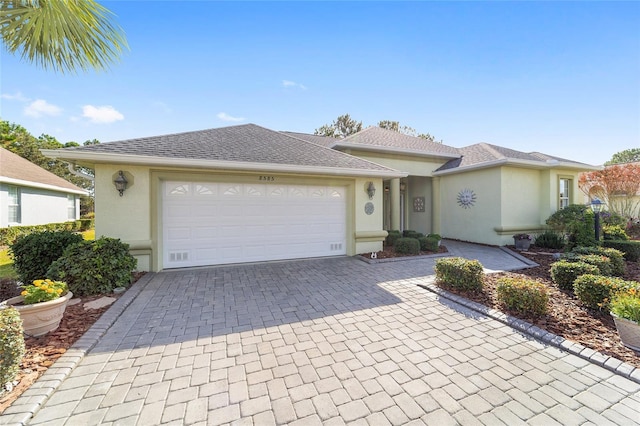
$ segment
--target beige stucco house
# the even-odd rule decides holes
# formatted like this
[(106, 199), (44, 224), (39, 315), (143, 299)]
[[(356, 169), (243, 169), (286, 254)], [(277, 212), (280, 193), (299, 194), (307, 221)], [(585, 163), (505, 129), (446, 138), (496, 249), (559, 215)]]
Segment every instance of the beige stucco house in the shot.
[[(149, 270), (271, 260), (358, 254), (380, 250), (388, 229), (410, 229), (425, 233), (439, 233), (444, 237), (495, 245), (511, 244), (514, 233), (540, 231), (546, 218), (557, 209), (578, 200), (578, 174), (596, 167), (539, 153), (525, 153), (488, 144), (479, 144), (460, 149), (372, 126), (342, 140), (314, 135), (274, 131), (252, 124), (237, 126), (113, 142), (90, 146), (42, 151), (48, 156), (95, 169), (96, 234), (120, 238), (129, 244), (141, 270)], [(113, 183), (122, 176), (128, 183), (121, 196)]]

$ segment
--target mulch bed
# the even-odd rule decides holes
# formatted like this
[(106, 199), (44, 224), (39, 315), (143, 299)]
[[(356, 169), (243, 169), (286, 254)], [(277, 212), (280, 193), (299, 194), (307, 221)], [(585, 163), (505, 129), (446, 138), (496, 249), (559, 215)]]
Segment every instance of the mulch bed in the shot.
[[(445, 246), (441, 245), (437, 252), (429, 251), (420, 251), (420, 253), (415, 255), (399, 254), (394, 251), (392, 246), (385, 246), (382, 251), (377, 251), (377, 259), (400, 258), (412, 257), (414, 256), (431, 255), (441, 253), (447, 253), (448, 251)], [(361, 255), (361, 256), (365, 257), (370, 258), (370, 253), (366, 253)]]

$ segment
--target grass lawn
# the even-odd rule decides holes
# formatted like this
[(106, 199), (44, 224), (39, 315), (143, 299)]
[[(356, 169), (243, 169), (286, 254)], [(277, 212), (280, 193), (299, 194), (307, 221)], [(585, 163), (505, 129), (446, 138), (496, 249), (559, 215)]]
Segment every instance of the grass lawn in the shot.
[[(9, 254), (9, 249), (7, 248), (0, 251), (0, 279), (7, 278), (16, 279), (17, 275), (13, 267), (13, 261)], [(95, 229), (92, 229), (81, 233), (85, 240), (95, 240)]]

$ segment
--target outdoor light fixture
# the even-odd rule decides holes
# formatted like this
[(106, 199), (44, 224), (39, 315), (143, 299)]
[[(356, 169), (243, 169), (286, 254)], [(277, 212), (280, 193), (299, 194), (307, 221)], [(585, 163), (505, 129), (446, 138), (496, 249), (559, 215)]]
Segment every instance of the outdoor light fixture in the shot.
[(406, 184), (403, 182), (401, 182), (400, 185), (400, 191), (405, 191), (406, 188)]
[(369, 199), (373, 199), (374, 195), (375, 195), (376, 189), (373, 182), (370, 181), (367, 186), (366, 191), (368, 195)]
[(602, 210), (604, 206), (604, 204), (600, 199), (596, 198), (591, 201), (590, 206), (595, 215), (595, 237), (596, 241), (599, 241), (600, 237), (600, 219), (599, 215)]
[(115, 178), (113, 182), (115, 186), (118, 191), (120, 196), (123, 196), (123, 194), (127, 187), (128, 182), (124, 175), (124, 173), (121, 169), (118, 173), (118, 177)]

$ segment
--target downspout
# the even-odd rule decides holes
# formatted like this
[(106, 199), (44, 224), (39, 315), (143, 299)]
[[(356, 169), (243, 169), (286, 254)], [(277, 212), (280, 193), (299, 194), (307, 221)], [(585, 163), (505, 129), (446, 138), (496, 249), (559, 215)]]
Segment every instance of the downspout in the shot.
[(78, 177), (79, 177), (93, 181), (95, 180), (94, 176), (89, 175), (81, 172), (75, 169), (76, 165), (75, 163), (67, 163), (68, 165), (68, 170), (74, 175)]

